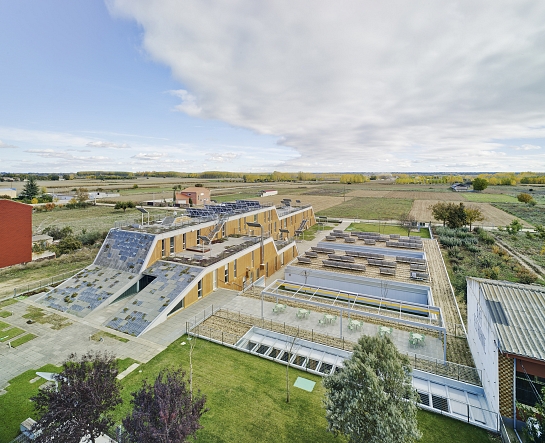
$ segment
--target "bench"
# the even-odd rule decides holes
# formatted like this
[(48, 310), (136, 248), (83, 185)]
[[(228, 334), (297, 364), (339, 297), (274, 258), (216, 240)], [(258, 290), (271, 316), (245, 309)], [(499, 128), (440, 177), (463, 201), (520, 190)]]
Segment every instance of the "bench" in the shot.
[(427, 270), (426, 265), (422, 264), (410, 264), (410, 271), (413, 271), (424, 272)]
[(427, 273), (415, 272), (411, 272), (411, 279), (416, 280), (425, 280), (425, 281), (429, 280), (429, 274)]
[(313, 251), (306, 251), (305, 254), (306, 257), (312, 258), (316, 258), (318, 257), (318, 253)]
[(396, 270), (391, 268), (385, 267), (380, 267), (379, 270), (380, 274), (395, 276), (396, 274)]
[(298, 263), (308, 264), (311, 264), (312, 262), (310, 258), (303, 256), (299, 256), (297, 257)]

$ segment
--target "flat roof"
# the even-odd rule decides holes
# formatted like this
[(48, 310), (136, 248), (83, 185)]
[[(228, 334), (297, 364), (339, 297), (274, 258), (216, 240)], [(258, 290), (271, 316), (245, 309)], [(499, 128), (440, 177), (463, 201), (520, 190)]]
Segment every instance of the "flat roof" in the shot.
[(498, 346), (502, 352), (514, 354), (539, 360), (545, 361), (545, 346), (544, 342), (545, 332), (545, 287), (534, 285), (530, 285), (469, 277), (470, 280), (478, 281), (482, 295), (485, 299), (493, 322), (498, 334), (499, 340)]

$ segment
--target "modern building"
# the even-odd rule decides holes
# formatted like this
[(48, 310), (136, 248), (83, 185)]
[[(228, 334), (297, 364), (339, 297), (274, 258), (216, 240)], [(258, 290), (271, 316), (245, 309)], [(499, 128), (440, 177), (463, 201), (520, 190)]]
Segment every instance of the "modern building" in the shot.
[(32, 206), (14, 201), (0, 199), (0, 268), (32, 261)]
[(264, 190), (260, 191), (260, 197), (266, 197), (276, 195), (278, 194), (278, 191), (276, 190)]
[(269, 276), (299, 254), (294, 238), (295, 232), (303, 226), (315, 224), (312, 206), (288, 207), (262, 206), (258, 201), (238, 201), (233, 203), (206, 205), (204, 209), (189, 208), (183, 217), (167, 217), (157, 224), (136, 224), (110, 230), (93, 264), (39, 299), (40, 303), (61, 311), (84, 317), (115, 302), (118, 307), (104, 322), (105, 326), (136, 336), (141, 335), (185, 307), (194, 303), (220, 287), (239, 291), (262, 276)]
[(476, 365), (483, 373), (483, 384), (490, 406), (502, 416), (511, 420), (517, 417), (517, 403), (533, 406), (537, 403), (541, 390), (545, 385), (545, 287), (469, 277), (467, 281), (468, 337), (469, 345)]
[(450, 186), (451, 190), (455, 192), (466, 192), (470, 190), (470, 188), (468, 185), (460, 183), (454, 183), (454, 184)]
[(210, 195), (210, 190), (206, 188), (202, 187), (189, 187), (179, 192), (176, 192), (176, 204), (181, 206), (192, 205), (202, 206), (211, 202)]

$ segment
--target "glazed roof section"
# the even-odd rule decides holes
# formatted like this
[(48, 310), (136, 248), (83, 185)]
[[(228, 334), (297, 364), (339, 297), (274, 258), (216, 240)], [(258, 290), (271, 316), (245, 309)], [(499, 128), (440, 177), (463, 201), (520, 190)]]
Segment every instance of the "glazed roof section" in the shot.
[(141, 271), (149, 251), (153, 243), (155, 236), (151, 234), (129, 231), (118, 229), (112, 229), (108, 234), (99, 253), (95, 259), (94, 264), (130, 273), (137, 274)]
[(499, 337), (499, 347), (504, 352), (532, 358), (545, 361), (545, 347), (544, 343), (545, 331), (545, 287), (521, 284), (474, 278), (474, 280), (479, 282), (481, 293), (486, 300), (487, 305)]

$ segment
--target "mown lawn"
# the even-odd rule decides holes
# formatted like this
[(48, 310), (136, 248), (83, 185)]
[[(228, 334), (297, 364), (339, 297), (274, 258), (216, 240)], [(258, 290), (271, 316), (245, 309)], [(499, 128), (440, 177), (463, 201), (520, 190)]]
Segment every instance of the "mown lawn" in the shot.
[(305, 230), (304, 233), (304, 239), (308, 241), (313, 240), (318, 232), (322, 231), (326, 231), (334, 229), (334, 227), (329, 225), (322, 225), (316, 224), (311, 227)]
[[(407, 229), (400, 226), (381, 224), (353, 223), (345, 230), (349, 231), (378, 232), (384, 234), (397, 234), (407, 236)], [(421, 228), (420, 232), (416, 231), (411, 231), (410, 234), (412, 236), (418, 236), (424, 238), (430, 238), (429, 230), (426, 228)]]
[[(202, 340), (197, 340), (193, 355), (194, 389), (200, 389), (207, 397), (206, 407), (210, 410), (202, 417), (201, 423), (204, 427), (197, 435), (197, 443), (212, 442), (345, 442), (344, 437), (336, 438), (325, 430), (327, 425), (322, 402), (324, 391), (321, 384), (321, 378), (295, 369), (290, 369), (290, 404), (286, 403), (286, 375), (285, 366)], [(28, 417), (35, 417), (29, 398), (36, 394), (40, 381), (30, 385), (29, 380), (35, 377), (35, 371), (28, 371), (10, 382), (8, 393), (0, 397), (0, 410), (5, 411), (3, 425), (0, 429), (0, 443), (8, 442), (17, 435), (19, 423)], [(186, 371), (189, 367), (189, 345), (181, 345), (188, 338), (182, 337), (146, 364), (142, 365), (122, 380), (124, 404), (116, 410), (115, 415), (118, 421), (127, 414), (130, 408), (131, 393), (139, 388), (144, 378), (152, 381), (162, 368), (182, 366)], [(418, 416), (419, 427), (423, 433), (422, 443), (488, 443), (494, 441), (487, 432), (463, 422), (420, 410)], [(310, 393), (294, 387), (293, 384), (298, 376), (313, 380), (316, 384), (314, 391)], [(129, 366), (132, 360), (120, 361), (120, 371)], [(57, 368), (51, 365), (36, 370), (56, 372)]]
[(368, 197), (356, 197), (340, 204), (321, 211), (316, 214), (318, 216), (352, 218), (356, 218), (368, 220), (398, 220), (402, 214), (410, 212), (412, 206), (413, 200), (409, 199), (388, 199)]
[(502, 194), (496, 194), (478, 193), (468, 192), (462, 194), (465, 199), (471, 202), (493, 203), (498, 202), (513, 203), (518, 201), (516, 197), (510, 195)]

